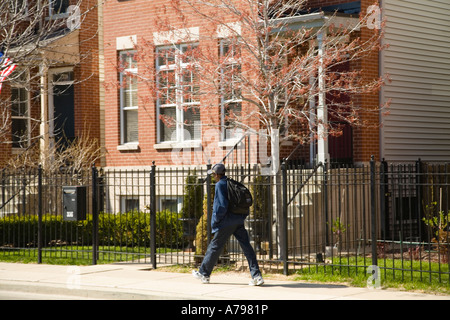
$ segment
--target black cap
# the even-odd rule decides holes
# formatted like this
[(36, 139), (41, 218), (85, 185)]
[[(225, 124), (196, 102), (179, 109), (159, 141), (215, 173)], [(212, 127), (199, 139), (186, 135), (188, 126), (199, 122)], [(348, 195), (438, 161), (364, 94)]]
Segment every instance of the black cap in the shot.
[(224, 174), (225, 172), (225, 166), (221, 163), (217, 164), (215, 164), (210, 171), (209, 169), (207, 173), (210, 174), (214, 173), (219, 174)]

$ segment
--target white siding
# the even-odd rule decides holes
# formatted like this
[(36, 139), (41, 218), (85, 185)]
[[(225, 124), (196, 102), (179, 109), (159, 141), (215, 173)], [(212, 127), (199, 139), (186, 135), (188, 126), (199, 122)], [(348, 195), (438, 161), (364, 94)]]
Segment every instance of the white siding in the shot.
[(386, 85), (383, 90), (381, 99), (385, 101), (391, 99), (391, 114), (382, 118), (383, 124), (381, 131), (381, 155), (388, 161), (412, 161), (420, 158), (424, 160), (450, 160), (450, 0), (384, 0), (383, 5), (383, 13), (387, 19), (385, 41), (391, 46), (381, 54), (381, 73), (390, 75), (392, 82)]

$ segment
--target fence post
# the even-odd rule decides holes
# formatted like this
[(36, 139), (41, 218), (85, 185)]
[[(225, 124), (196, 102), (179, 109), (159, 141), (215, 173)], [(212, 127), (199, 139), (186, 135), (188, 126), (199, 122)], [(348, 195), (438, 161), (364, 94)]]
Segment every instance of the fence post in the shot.
[(42, 195), (43, 197), (42, 190), (42, 165), (39, 165), (38, 168), (38, 240), (37, 238), (38, 246), (38, 264), (42, 264), (42, 210)]
[[(212, 208), (211, 199), (212, 201), (211, 186), (211, 175), (207, 174), (206, 180), (207, 198), (207, 244), (208, 246), (211, 240), (211, 226)], [(207, 165), (207, 173), (211, 168), (212, 166), (209, 162)]]
[(329, 237), (330, 231), (329, 232), (330, 226), (329, 227), (328, 204), (328, 174), (329, 164), (327, 159), (325, 159), (325, 163), (323, 165), (322, 177), (323, 185), (323, 210), (325, 225), (325, 245), (324, 252), (326, 252), (326, 248), (327, 246), (331, 246)]
[(286, 163), (284, 160), (281, 165), (282, 177), (282, 212), (280, 224), (281, 229), (280, 236), (280, 248), (281, 258), (283, 262), (283, 271), (284, 275), (288, 275), (288, 247), (287, 224), (287, 200), (288, 196), (287, 193), (287, 170)]
[(150, 176), (150, 251), (152, 268), (155, 269), (157, 268), (156, 255), (156, 168), (155, 161), (153, 161), (152, 164)]
[(381, 237), (384, 241), (386, 239), (388, 227), (388, 220), (387, 216), (388, 212), (388, 203), (387, 199), (388, 191), (388, 167), (387, 163), (383, 157), (380, 166), (380, 213), (381, 229), (380, 231)]
[[(416, 177), (415, 181), (416, 185), (417, 203), (416, 203), (418, 212), (418, 216), (421, 220), (424, 215), (423, 216), (422, 196), (422, 188), (423, 184), (422, 175), (422, 162), (420, 157), (416, 163)], [(422, 223), (418, 223), (419, 232), (419, 236), (424, 239), (425, 234), (423, 230), (422, 229)], [(444, 176), (447, 177), (447, 174)]]
[(92, 166), (92, 219), (93, 223), (92, 236), (92, 264), (95, 265), (97, 264), (98, 254), (98, 214), (99, 216), (98, 209), (98, 189), (97, 182), (98, 172), (96, 166), (95, 168), (95, 162)]
[(370, 162), (370, 183), (371, 205), (371, 231), (372, 253), (372, 265), (377, 266), (377, 241), (376, 218), (376, 206), (375, 171), (375, 164), (374, 157), (372, 154)]

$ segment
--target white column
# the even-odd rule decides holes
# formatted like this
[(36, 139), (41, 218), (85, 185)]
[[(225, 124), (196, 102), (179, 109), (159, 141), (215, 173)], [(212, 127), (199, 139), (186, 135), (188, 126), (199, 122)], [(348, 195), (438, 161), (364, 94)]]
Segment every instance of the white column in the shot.
[(317, 149), (317, 162), (325, 163), (325, 160), (329, 161), (328, 144), (328, 133), (326, 127), (327, 122), (328, 124), (328, 115), (324, 89), (325, 87), (324, 77), (323, 58), (323, 33), (324, 32), (320, 31), (317, 36), (318, 49), (319, 63), (320, 63), (318, 71), (318, 85), (319, 87), (317, 113), (318, 138)]
[(40, 77), (40, 102), (41, 108), (40, 127), (39, 126), (40, 133), (40, 157), (41, 163), (45, 168), (45, 163), (48, 159), (49, 141), (49, 129), (48, 100), (48, 96), (47, 92), (48, 86), (48, 68), (45, 59), (43, 59), (39, 67)]

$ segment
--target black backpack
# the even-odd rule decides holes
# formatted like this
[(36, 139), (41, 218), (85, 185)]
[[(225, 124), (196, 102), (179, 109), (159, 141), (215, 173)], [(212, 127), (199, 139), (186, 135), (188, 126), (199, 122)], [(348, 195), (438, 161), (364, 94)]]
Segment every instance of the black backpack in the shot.
[(251, 194), (247, 187), (246, 187), (241, 183), (230, 178), (227, 178), (227, 186), (229, 205), (229, 211), (235, 214), (242, 214), (246, 215), (249, 214), (249, 209), (253, 203), (253, 199)]

